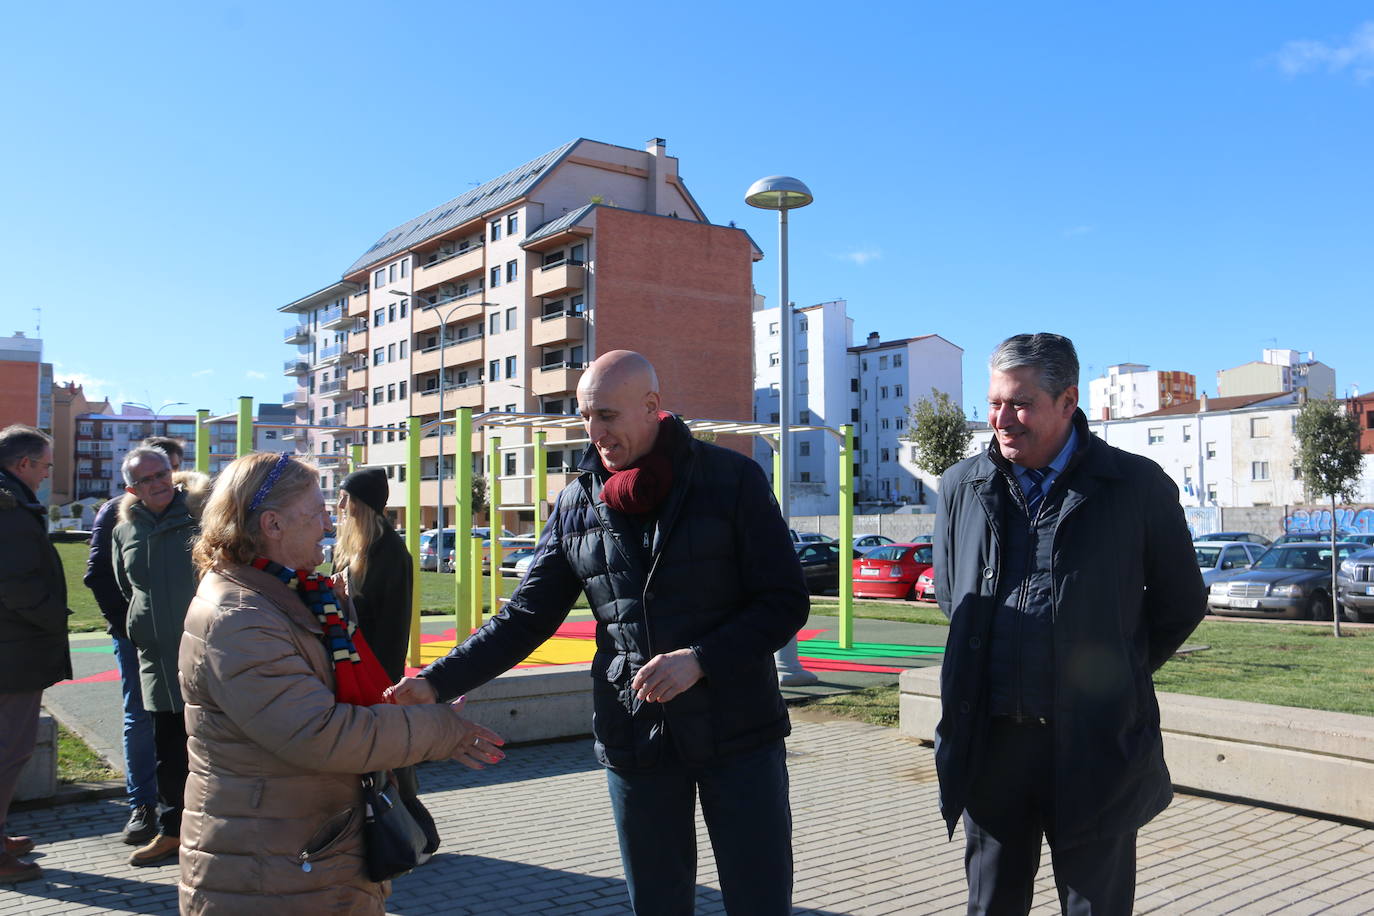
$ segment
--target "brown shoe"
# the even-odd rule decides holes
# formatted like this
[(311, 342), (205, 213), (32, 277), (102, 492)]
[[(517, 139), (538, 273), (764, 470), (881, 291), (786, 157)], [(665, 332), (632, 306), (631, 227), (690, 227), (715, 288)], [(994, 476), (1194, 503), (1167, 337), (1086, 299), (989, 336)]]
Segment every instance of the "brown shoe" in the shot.
[(129, 864), (136, 867), (152, 866), (172, 860), (176, 860), (179, 854), (179, 836), (170, 836), (159, 834), (150, 843), (138, 849), (130, 856)]
[(25, 836), (13, 837), (15, 836), (5, 836), (4, 841), (4, 852), (12, 856), (19, 857), (27, 854), (32, 851), (35, 845), (31, 837)]
[(35, 863), (24, 863), (10, 853), (0, 853), (0, 884), (12, 884), (43, 878), (43, 870)]

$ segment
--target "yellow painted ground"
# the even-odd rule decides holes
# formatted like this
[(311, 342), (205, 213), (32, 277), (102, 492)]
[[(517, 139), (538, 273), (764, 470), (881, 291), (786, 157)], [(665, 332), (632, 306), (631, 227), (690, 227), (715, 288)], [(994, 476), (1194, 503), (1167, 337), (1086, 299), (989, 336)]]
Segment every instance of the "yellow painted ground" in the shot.
[[(525, 660), (524, 665), (552, 665), (591, 662), (595, 651), (595, 644), (593, 640), (554, 637), (541, 646)], [(450, 640), (423, 643), (420, 648), (422, 663), (428, 664), (445, 655), (454, 648), (455, 642)]]

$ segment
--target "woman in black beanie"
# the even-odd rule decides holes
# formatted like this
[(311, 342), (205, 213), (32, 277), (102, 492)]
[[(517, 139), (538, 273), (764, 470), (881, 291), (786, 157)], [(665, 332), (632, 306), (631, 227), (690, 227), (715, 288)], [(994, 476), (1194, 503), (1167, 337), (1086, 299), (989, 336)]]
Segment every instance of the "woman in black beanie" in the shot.
[(386, 518), (385, 511), (389, 490), (386, 474), (381, 468), (371, 468), (353, 472), (342, 481), (338, 509), (339, 536), (334, 555), (334, 577), (343, 579), (357, 615), (358, 625), (386, 673), (394, 682), (403, 678), (409, 639), (413, 583), (411, 558), (403, 542)]

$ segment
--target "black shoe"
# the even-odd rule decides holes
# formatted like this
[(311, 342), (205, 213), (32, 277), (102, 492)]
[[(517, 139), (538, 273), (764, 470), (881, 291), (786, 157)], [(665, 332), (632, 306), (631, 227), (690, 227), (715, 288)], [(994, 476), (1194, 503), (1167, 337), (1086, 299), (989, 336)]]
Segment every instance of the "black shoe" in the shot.
[(122, 840), (125, 844), (134, 845), (144, 845), (153, 839), (158, 833), (158, 821), (156, 807), (151, 805), (136, 805), (131, 807), (131, 812), (128, 820), (122, 831)]

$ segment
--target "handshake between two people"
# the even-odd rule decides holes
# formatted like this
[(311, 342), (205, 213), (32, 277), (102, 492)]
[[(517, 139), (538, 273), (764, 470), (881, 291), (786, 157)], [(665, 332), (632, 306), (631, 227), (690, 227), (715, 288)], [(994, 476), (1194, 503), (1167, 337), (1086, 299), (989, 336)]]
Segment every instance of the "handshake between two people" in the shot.
[[(460, 740), (460, 750), (450, 758), (472, 769), (483, 769), (486, 765), (498, 763), (506, 757), (502, 747), (504, 739), (493, 730), (471, 721), (461, 714), (465, 704), (465, 697), (460, 697), (449, 706), (463, 731)], [(418, 677), (407, 677), (383, 691), (385, 701), (398, 705), (417, 705), (437, 702), (437, 695), (433, 687), (426, 679)]]

